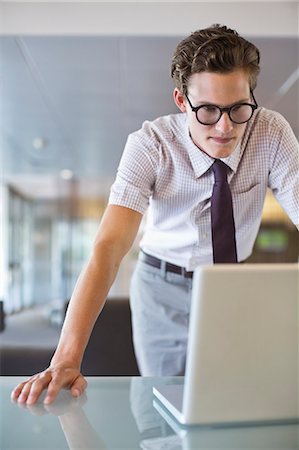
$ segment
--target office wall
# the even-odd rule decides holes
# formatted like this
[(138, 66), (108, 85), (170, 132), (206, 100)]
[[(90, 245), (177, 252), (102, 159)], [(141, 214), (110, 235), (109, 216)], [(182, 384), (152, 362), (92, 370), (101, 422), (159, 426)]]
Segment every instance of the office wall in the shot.
[(61, 34), (68, 35), (127, 35), (185, 35), (195, 29), (219, 22), (241, 30), (243, 34), (259, 36), (298, 36), (298, 11), (299, 7), (297, 1), (259, 1), (217, 1), (201, 2), (172, 1), (160, 2), (154, 1), (122, 2), (80, 2), (76, 1), (68, 2), (23, 2), (4, 1), (0, 5), (0, 34), (45, 35)]

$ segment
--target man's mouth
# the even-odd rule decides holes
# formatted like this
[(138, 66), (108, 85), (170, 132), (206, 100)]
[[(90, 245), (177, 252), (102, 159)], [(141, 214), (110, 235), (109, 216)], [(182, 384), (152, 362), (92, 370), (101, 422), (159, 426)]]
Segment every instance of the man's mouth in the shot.
[(215, 142), (219, 144), (227, 144), (231, 142), (234, 139), (230, 137), (230, 138), (213, 137), (210, 138)]

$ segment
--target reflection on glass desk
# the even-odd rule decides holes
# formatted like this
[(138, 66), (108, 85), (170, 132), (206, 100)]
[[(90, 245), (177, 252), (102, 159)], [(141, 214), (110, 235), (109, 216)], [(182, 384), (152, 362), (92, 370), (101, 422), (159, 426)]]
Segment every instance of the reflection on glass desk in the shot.
[(69, 449), (141, 449), (145, 450), (228, 449), (264, 449), (299, 450), (299, 424), (291, 424), (227, 427), (182, 427), (155, 403), (152, 391), (153, 385), (183, 382), (183, 378), (101, 377), (89, 377), (86, 394), (77, 399), (71, 398), (68, 391), (62, 391), (56, 401), (50, 406), (43, 406), (42, 399), (34, 407), (21, 406), (9, 399), (12, 388), (22, 379), (15, 377), (1, 377), (0, 382), (0, 450)]

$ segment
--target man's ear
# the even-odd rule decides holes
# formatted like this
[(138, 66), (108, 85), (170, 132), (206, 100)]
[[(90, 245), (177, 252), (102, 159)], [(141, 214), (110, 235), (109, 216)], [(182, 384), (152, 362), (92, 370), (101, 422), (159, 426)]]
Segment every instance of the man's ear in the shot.
[(178, 88), (175, 88), (173, 92), (173, 97), (174, 101), (177, 106), (182, 112), (186, 112), (186, 105), (184, 96), (180, 91)]

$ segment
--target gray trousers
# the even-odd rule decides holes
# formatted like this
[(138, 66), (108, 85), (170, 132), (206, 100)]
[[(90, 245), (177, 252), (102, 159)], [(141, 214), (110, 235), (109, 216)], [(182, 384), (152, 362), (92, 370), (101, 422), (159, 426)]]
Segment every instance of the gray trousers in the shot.
[(134, 348), (140, 372), (144, 376), (170, 376), (183, 375), (185, 371), (186, 356), (191, 298), (192, 279), (185, 278), (181, 275), (165, 271), (165, 264), (159, 269), (151, 266), (142, 261), (142, 254), (141, 252), (131, 282), (130, 298), (131, 304)]

